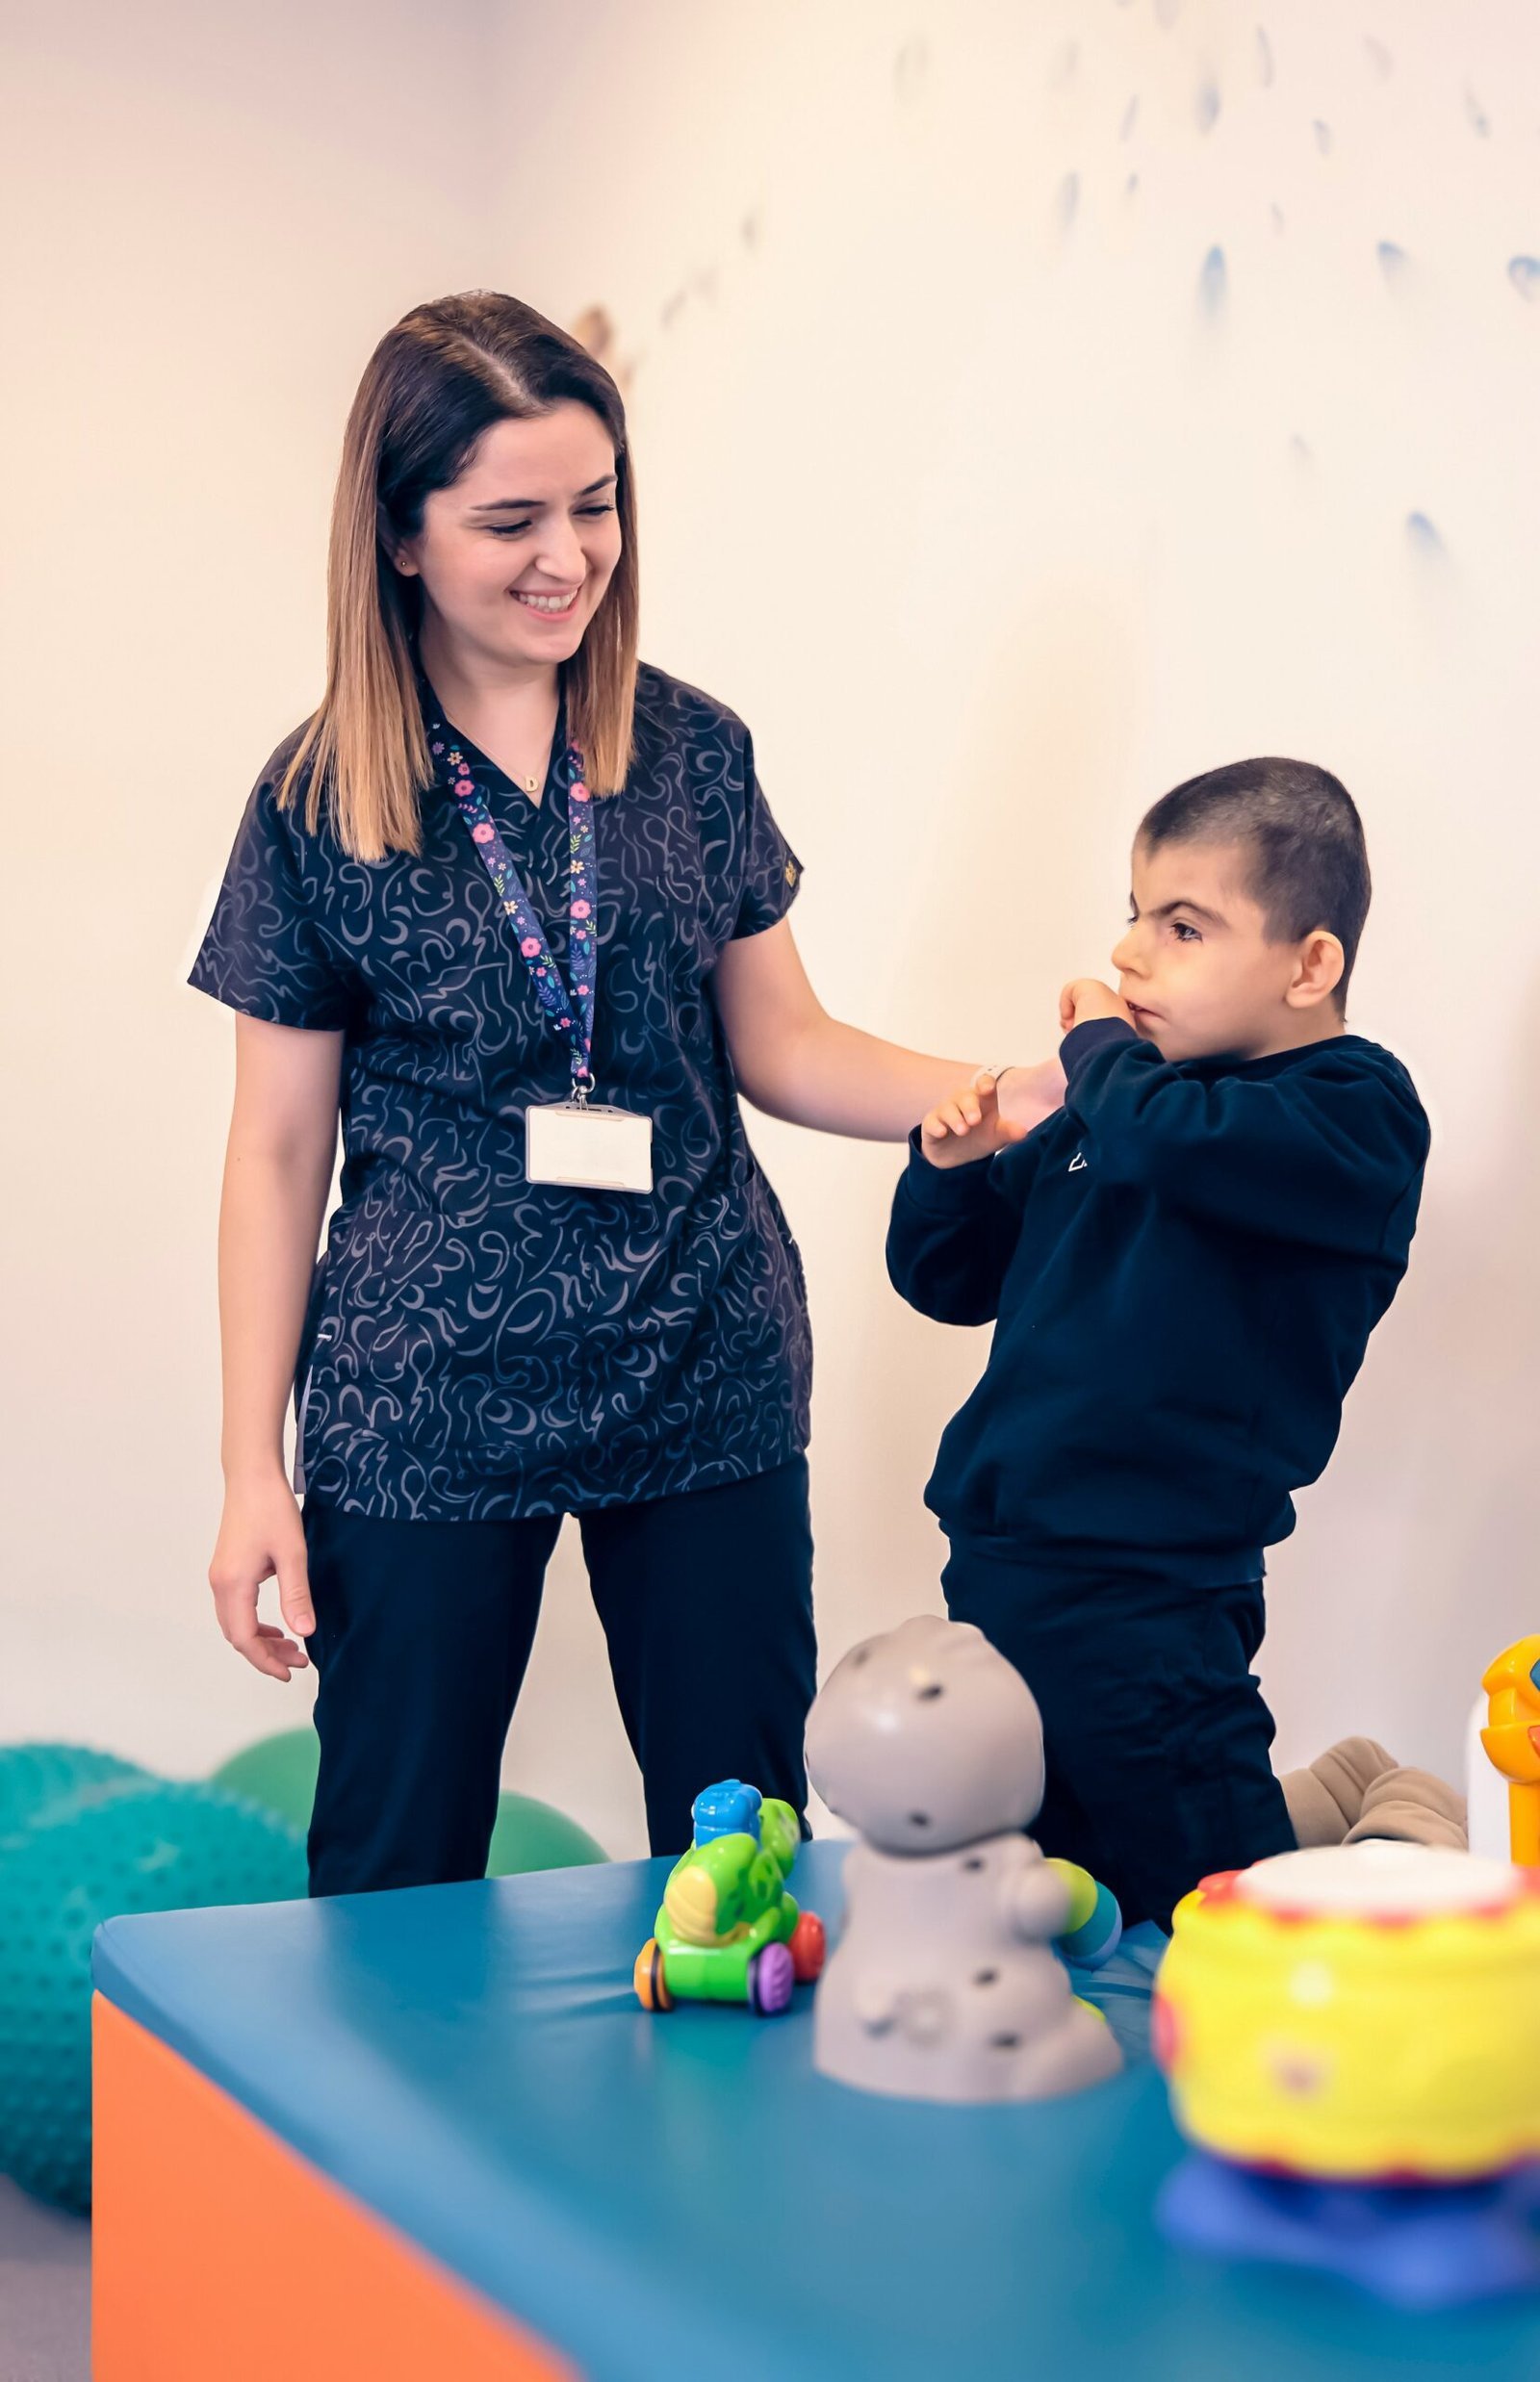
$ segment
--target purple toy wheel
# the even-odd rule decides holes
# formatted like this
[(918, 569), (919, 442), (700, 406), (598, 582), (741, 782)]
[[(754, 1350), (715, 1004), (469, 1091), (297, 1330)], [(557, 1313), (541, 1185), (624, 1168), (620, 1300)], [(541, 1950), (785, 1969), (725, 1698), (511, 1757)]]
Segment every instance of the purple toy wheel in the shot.
[(748, 1980), (750, 2005), (760, 2015), (773, 2015), (784, 2011), (791, 2003), (794, 1981), (794, 1961), (787, 1945), (773, 1941), (763, 1949), (751, 1963)]

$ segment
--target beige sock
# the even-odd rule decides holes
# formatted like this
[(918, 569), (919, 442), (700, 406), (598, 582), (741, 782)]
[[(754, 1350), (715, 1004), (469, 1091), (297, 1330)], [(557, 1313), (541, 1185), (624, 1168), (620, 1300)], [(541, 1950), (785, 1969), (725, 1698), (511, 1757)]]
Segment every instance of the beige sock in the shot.
[(1375, 1839), (1393, 1839), (1424, 1846), (1468, 1850), (1466, 1800), (1434, 1775), (1412, 1767), (1391, 1767), (1372, 1783), (1364, 1795), (1361, 1815), (1343, 1840), (1350, 1844)]
[(1280, 1781), (1298, 1846), (1313, 1847), (1342, 1844), (1360, 1819), (1367, 1792), (1386, 1773), (1398, 1774), (1393, 1754), (1368, 1737), (1352, 1737), (1339, 1742), (1305, 1768), (1283, 1775)]

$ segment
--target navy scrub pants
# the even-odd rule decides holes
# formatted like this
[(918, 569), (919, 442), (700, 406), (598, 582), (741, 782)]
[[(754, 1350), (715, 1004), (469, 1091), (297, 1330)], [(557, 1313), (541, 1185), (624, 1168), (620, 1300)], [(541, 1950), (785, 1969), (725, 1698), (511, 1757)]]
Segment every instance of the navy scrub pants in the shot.
[[(309, 1840), (311, 1893), (321, 1895), (481, 1878), (494, 1827), (503, 1743), (533, 1643), (545, 1574), (562, 1518), (483, 1522), (383, 1521), (348, 1514), (307, 1499), (304, 1516), (316, 1628), (306, 1644), (319, 1674), (320, 1777)], [(579, 1517), (584, 1555), (626, 1729), (643, 1775), (652, 1850), (674, 1855), (688, 1845), (693, 1798), (716, 1779), (737, 1775), (802, 1810), (808, 1798), (802, 1741), (815, 1684), (808, 1466), (804, 1457), (747, 1480)]]
[(952, 1620), (974, 1623), (1027, 1679), (1042, 1715), (1046, 1766), (1044, 1804), (1030, 1831), (1046, 1853), (1079, 1862), (1116, 1894), (1127, 1925), (1145, 1918), (1168, 1929), (1173, 1905), (1205, 1876), (1295, 1848), (1296, 1838), (1270, 1755), (1275, 1727), (1250, 1668), (1265, 1631), (1263, 1582), (1202, 1589), (1146, 1576), (1055, 1576), (955, 1540), (942, 1583)]

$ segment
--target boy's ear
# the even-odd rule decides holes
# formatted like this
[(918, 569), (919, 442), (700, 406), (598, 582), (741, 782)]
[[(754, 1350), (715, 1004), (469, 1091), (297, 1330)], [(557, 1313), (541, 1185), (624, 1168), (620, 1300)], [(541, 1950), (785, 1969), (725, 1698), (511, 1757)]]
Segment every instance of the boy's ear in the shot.
[(1299, 1010), (1313, 1009), (1331, 996), (1342, 980), (1347, 959), (1339, 936), (1323, 928), (1312, 931), (1299, 943), (1295, 975), (1286, 994), (1287, 1005)]

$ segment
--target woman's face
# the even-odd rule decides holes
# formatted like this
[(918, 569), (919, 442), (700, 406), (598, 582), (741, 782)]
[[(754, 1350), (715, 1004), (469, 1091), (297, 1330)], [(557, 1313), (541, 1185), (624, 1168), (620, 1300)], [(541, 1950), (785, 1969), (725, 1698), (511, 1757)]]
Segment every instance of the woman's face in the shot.
[(503, 664), (552, 665), (575, 654), (619, 561), (622, 540), (616, 506), (616, 457), (601, 418), (580, 402), (568, 401), (536, 418), (500, 421), (486, 431), (454, 485), (428, 495), (421, 533), (396, 552), (397, 568), (422, 578), (424, 615), (431, 609), (451, 646)]

